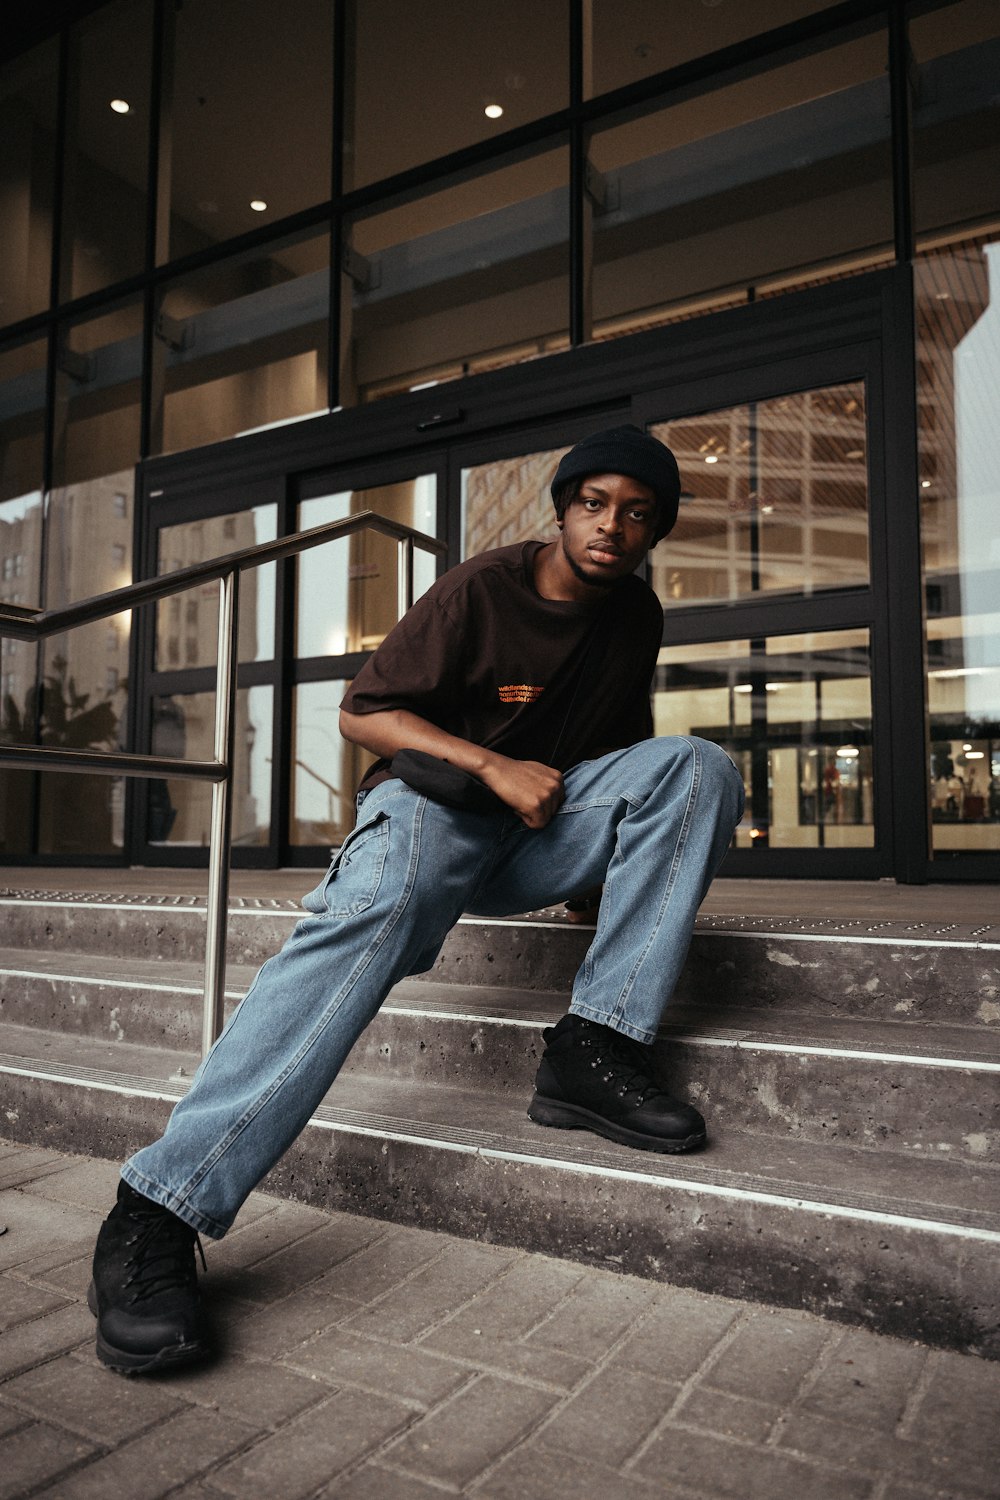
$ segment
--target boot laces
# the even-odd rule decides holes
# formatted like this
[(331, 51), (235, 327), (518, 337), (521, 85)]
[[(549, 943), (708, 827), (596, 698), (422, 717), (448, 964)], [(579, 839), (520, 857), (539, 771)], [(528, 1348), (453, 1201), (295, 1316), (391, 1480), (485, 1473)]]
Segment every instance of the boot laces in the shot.
[(605, 1040), (587, 1039), (584, 1044), (597, 1046), (591, 1067), (605, 1069), (601, 1076), (603, 1083), (615, 1085), (619, 1097), (623, 1099), (630, 1093), (634, 1093), (639, 1104), (664, 1092), (651, 1077), (637, 1043), (619, 1033), (614, 1032)]
[(191, 1250), (197, 1247), (203, 1270), (208, 1270), (199, 1236), (175, 1216), (158, 1212), (153, 1214), (133, 1213), (129, 1215), (137, 1225), (137, 1231), (127, 1240), (133, 1251), (127, 1263), (131, 1270), (127, 1284), (131, 1288), (133, 1302), (145, 1300), (163, 1292), (185, 1289), (197, 1278)]

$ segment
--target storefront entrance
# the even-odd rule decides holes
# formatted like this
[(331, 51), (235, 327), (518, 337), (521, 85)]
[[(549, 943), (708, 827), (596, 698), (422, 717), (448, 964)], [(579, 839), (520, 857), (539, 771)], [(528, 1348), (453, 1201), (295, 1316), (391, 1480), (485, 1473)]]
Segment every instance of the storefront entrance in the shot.
[[(927, 802), (919, 608), (912, 619), (919, 586), (916, 504), (905, 444), (893, 446), (895, 410), (885, 396), (886, 338), (899, 336), (885, 312), (898, 301), (889, 277), (877, 277), (860, 297), (848, 286), (803, 295), (796, 341), (783, 303), (746, 308), (660, 335), (660, 357), (630, 371), (615, 349), (601, 350), (606, 379), (587, 367), (548, 393), (549, 417), (525, 419), (524, 373), (510, 403), (521, 419), (504, 423), (441, 403), (418, 438), (400, 439), (397, 398), (365, 410), (369, 453), (379, 450), (379, 427), (397, 448), (378, 461), (358, 457), (301, 472), (275, 462), (273, 475), (187, 483), (181, 459), (148, 466), (144, 566), (155, 572), (368, 507), (446, 539), (449, 565), (485, 549), (553, 532), (547, 484), (564, 448), (598, 426), (634, 421), (668, 442), (678, 456), (683, 488), (679, 524), (649, 559), (648, 576), (664, 607), (664, 642), (653, 688), (656, 732), (703, 735), (723, 745), (742, 769), (748, 809), (727, 861), (727, 872), (809, 877), (909, 878), (926, 844), (913, 808)], [(247, 590), (241, 637), (235, 859), (244, 864), (316, 864), (351, 826), (353, 789), (365, 763), (337, 734), (337, 708), (345, 686), (394, 621), (395, 570), (380, 538), (332, 543), (282, 570), (263, 570)], [(162, 753), (203, 754), (210, 730), (215, 598), (171, 602), (141, 632), (137, 735)], [(153, 784), (135, 794), (133, 856), (144, 863), (200, 863), (208, 832), (208, 800), (193, 784)]]

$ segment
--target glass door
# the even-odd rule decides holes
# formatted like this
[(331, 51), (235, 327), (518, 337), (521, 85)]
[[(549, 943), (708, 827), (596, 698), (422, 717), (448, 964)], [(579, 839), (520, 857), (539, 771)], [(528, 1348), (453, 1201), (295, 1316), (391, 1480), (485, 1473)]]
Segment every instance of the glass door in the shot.
[[(241, 582), (233, 815), (234, 866), (323, 865), (354, 822), (354, 791), (370, 759), (339, 737), (337, 715), (347, 685), (397, 619), (397, 549), (394, 540), (368, 530), (318, 546), (286, 564), (263, 566), (245, 573)], [(284, 475), (224, 491), (149, 496), (144, 556), (147, 576), (167, 574), (185, 566), (368, 510), (435, 536), (440, 485), (437, 460), (426, 454), (289, 483)], [(198, 759), (213, 758), (219, 584), (214, 582), (163, 601), (145, 613), (138, 653), (145, 668), (137, 740), (155, 753)], [(207, 864), (212, 793), (209, 783), (164, 778), (138, 784), (134, 856), (145, 864)], [(417, 551), (414, 564), (416, 596), (428, 587), (437, 573), (433, 556)]]
[[(277, 565), (269, 564), (245, 573), (241, 583), (236, 706), (233, 817), (234, 864), (264, 864), (273, 859), (278, 815), (275, 805), (276, 719), (280, 656), (279, 631), (281, 580)], [(195, 759), (214, 758), (215, 686), (220, 586), (215, 582), (193, 588), (152, 606), (141, 640), (148, 668), (141, 706), (141, 740), (153, 753)], [(283, 525), (281, 496), (270, 486), (258, 486), (256, 491), (154, 502), (148, 515), (147, 564), (149, 574), (162, 575), (210, 558), (276, 539)], [(190, 865), (207, 862), (212, 794), (210, 782), (160, 779), (137, 784), (137, 834), (143, 862)]]
[(700, 735), (723, 745), (743, 772), (748, 807), (727, 862), (726, 873), (874, 876), (891, 870), (887, 722), (876, 686), (888, 692), (885, 652), (886, 621), (876, 580), (881, 566), (880, 527), (883, 507), (878, 345), (864, 344), (704, 382), (697, 391), (667, 390), (634, 401), (633, 418), (670, 446), (677, 456), (683, 488), (676, 529), (651, 553), (649, 579), (664, 607), (664, 641), (653, 686), (656, 733)]

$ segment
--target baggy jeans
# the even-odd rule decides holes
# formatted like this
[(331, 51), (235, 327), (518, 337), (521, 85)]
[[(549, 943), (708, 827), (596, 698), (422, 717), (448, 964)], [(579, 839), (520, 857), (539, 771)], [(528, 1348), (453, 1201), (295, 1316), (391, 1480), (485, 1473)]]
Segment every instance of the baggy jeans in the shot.
[(448, 932), (463, 913), (495, 918), (544, 907), (604, 883), (594, 939), (574, 982), (570, 1010), (643, 1042), (651, 1042), (686, 955), (695, 915), (743, 812), (743, 780), (730, 758), (714, 744), (692, 736), (649, 740), (577, 766), (566, 774), (564, 804), (544, 829), (530, 830), (512, 812), (466, 813), (435, 804), (394, 778), (359, 798), (358, 820), (320, 885), (302, 900), (307, 912), (278, 954), (265, 963), (175, 1109), (162, 1138), (135, 1154), (122, 1169), (127, 1183), (212, 1239), (225, 1235), (245, 1198), (301, 1132), (332, 1083), (358, 1037), (397, 981), (431, 968)]

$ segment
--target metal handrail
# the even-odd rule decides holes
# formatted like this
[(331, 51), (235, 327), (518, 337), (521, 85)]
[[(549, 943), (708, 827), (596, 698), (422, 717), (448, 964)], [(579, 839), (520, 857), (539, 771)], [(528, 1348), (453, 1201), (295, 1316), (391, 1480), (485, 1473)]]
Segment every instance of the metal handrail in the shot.
[(10, 768), (213, 781), (210, 841), (202, 1047), (206, 1052), (222, 1030), (226, 960), (225, 939), (231, 847), (233, 749), (238, 658), (239, 576), (249, 569), (293, 557), (315, 546), (368, 529), (387, 535), (397, 541), (397, 604), (400, 617), (413, 603), (414, 553), (417, 548), (439, 556), (447, 553), (446, 543), (367, 510), (278, 540), (245, 548), (50, 611), (0, 602), (0, 634), (32, 642), (169, 597), (204, 582), (220, 582), (214, 760), (198, 761), (120, 751), (104, 752), (55, 747), (0, 744), (0, 762)]

